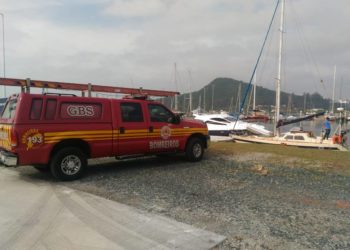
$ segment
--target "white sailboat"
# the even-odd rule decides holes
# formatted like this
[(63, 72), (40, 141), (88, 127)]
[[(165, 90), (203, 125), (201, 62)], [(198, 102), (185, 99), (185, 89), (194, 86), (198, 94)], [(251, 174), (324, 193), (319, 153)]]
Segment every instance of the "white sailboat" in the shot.
[(285, 4), (285, 0), (280, 0), (278, 3), (281, 7), (280, 27), (279, 32), (280, 32), (279, 41), (279, 47), (278, 68), (276, 82), (276, 93), (274, 127), (274, 136), (267, 137), (255, 136), (248, 136), (232, 135), (232, 137), (236, 142), (255, 143), (270, 144), (302, 147), (313, 148), (332, 149), (346, 151), (348, 150), (345, 147), (335, 142), (340, 142), (331, 138), (324, 140), (320, 137), (316, 137), (311, 131), (305, 131), (299, 128), (298, 129), (294, 129), (284, 134), (280, 134), (280, 130), (278, 124), (280, 116), (280, 98), (281, 86), (282, 78), (281, 80), (282, 64), (283, 39), (284, 29), (284, 20)]

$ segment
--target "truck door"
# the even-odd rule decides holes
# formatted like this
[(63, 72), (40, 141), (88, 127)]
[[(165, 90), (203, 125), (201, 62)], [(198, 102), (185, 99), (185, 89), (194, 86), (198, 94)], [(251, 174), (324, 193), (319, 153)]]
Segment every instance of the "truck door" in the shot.
[(116, 104), (117, 112), (116, 112), (119, 121), (117, 126), (116, 135), (117, 140), (114, 140), (117, 145), (115, 145), (116, 155), (120, 156), (144, 154), (149, 152), (148, 141), (148, 124), (145, 118), (144, 106), (139, 102), (134, 102), (130, 100), (118, 102)]
[(149, 103), (147, 106), (149, 125), (149, 148), (150, 152), (154, 153), (161, 152), (173, 152), (178, 150), (183, 143), (185, 143), (185, 137), (181, 123), (175, 123), (175, 116), (172, 112), (162, 105), (154, 103)]

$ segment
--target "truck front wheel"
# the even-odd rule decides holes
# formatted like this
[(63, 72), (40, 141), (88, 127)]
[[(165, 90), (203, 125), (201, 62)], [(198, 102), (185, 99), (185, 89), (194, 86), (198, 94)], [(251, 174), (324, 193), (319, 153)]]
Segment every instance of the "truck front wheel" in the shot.
[(71, 147), (61, 149), (55, 153), (52, 159), (50, 166), (51, 172), (54, 177), (60, 180), (65, 181), (69, 181), (74, 180), (80, 178), (84, 174), (87, 164), (87, 157), (80, 149)]
[(204, 146), (203, 142), (200, 138), (194, 137), (189, 140), (186, 147), (186, 156), (188, 160), (194, 162), (199, 161), (202, 159), (204, 152)]

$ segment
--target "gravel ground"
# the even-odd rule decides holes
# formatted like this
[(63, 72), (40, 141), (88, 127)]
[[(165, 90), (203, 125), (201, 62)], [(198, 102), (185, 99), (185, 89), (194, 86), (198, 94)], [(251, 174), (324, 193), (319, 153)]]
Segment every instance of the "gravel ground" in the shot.
[[(215, 155), (209, 152), (200, 163), (190, 163), (177, 156), (145, 158), (125, 161), (109, 161), (105, 160), (93, 162), (83, 179), (63, 184), (69, 187), (99, 195), (104, 197), (158, 214), (164, 215), (188, 224), (224, 235), (228, 238), (218, 249), (350, 249), (350, 177), (296, 167), (288, 167), (280, 163), (274, 164), (265, 164), (263, 154), (240, 158)], [(54, 180), (48, 175), (37, 172), (33, 168), (21, 167), (17, 170), (27, 177)]]

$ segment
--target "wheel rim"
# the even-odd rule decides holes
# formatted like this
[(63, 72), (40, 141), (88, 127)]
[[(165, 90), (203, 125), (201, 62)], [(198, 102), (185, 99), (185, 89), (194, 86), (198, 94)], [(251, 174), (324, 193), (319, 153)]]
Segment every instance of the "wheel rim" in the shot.
[(61, 163), (61, 169), (64, 174), (69, 175), (73, 175), (79, 172), (80, 168), (81, 170), (82, 163), (80, 159), (80, 158), (75, 155), (69, 155), (65, 157), (64, 157)]
[(193, 146), (193, 154), (195, 158), (199, 158), (201, 156), (202, 152), (202, 148), (200, 144), (199, 143), (195, 143)]

